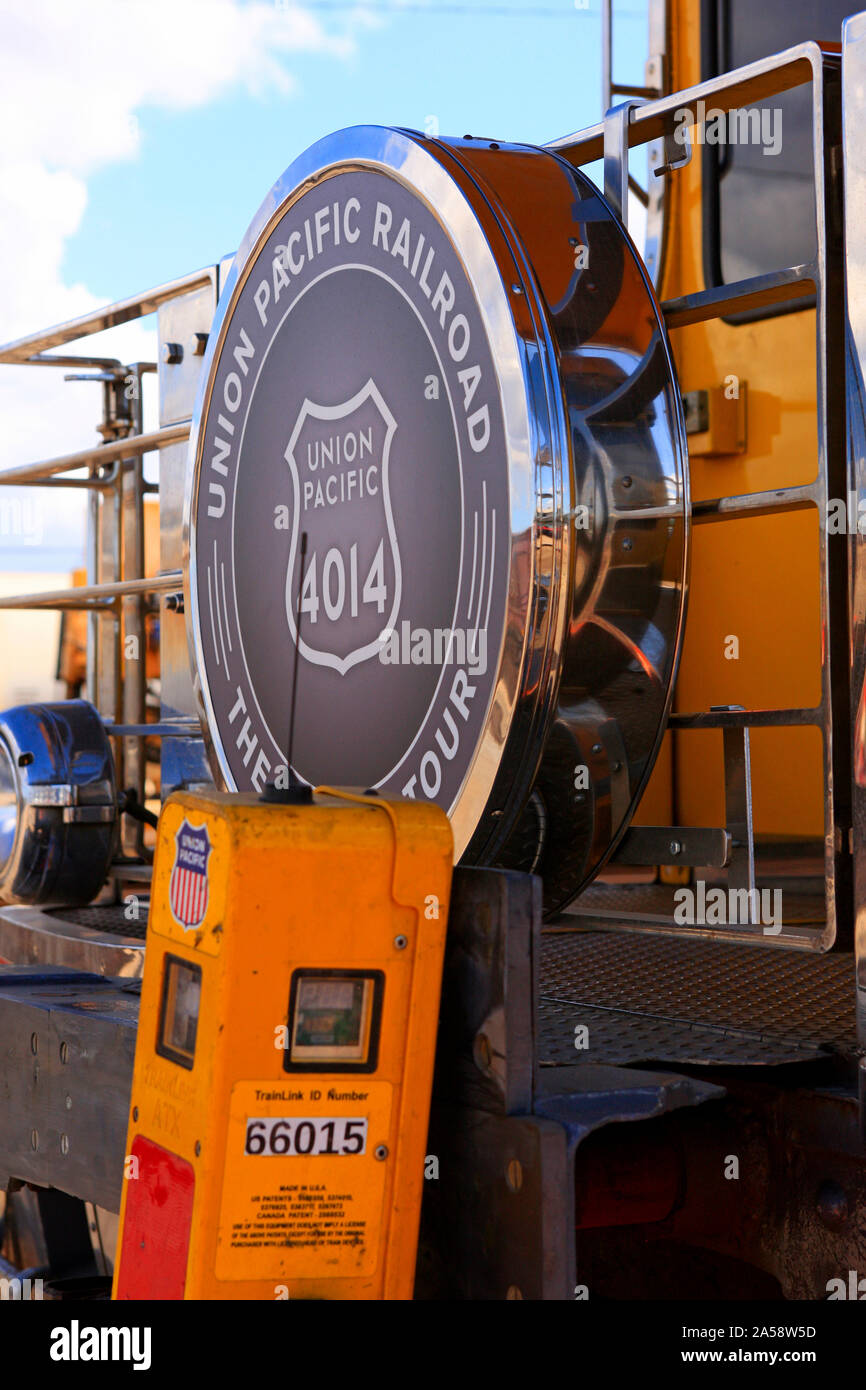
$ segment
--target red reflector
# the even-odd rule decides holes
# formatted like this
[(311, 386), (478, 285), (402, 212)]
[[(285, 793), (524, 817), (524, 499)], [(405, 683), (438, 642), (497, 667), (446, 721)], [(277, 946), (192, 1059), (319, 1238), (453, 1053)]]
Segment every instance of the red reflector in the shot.
[(133, 1142), (131, 1156), (137, 1160), (137, 1177), (129, 1176), (122, 1243), (120, 1252), (116, 1298), (130, 1300), (181, 1300), (184, 1293), (194, 1194), (194, 1170), (188, 1162), (140, 1134)]

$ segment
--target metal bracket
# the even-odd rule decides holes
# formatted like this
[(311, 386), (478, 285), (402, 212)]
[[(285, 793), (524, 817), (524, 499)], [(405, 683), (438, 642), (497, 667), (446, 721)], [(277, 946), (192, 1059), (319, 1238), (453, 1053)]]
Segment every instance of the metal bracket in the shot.
[[(634, 866), (675, 865), (685, 867), (704, 867), (727, 868), (729, 889), (748, 891), (749, 925), (760, 925), (756, 888), (750, 757), (749, 727), (745, 724), (737, 726), (723, 725), (726, 829), (681, 827), (630, 827), (613, 858), (614, 863)], [(711, 706), (711, 715), (743, 712), (742, 705)]]
[(684, 167), (690, 162), (692, 155), (692, 146), (690, 130), (688, 125), (678, 127), (683, 133), (682, 137), (678, 137), (677, 124), (674, 119), (666, 127), (662, 140), (662, 162), (654, 168), (654, 174), (658, 177), (675, 170)]
[[(739, 728), (726, 726), (723, 731), (726, 818), (727, 828), (732, 838), (731, 854), (728, 869), (728, 886), (732, 889), (746, 889), (749, 894), (749, 923), (759, 925), (756, 892), (750, 758), (750, 731), (745, 725)], [(712, 713), (739, 711), (743, 706), (711, 706)]]
[(672, 865), (694, 867), (724, 867), (730, 862), (732, 836), (727, 830), (719, 828), (667, 827), (641, 826), (629, 828), (611, 862), (634, 866)]
[(456, 870), (450, 910), (428, 1150), (437, 1161), (436, 1179), (425, 1184), (415, 1297), (438, 1299), (571, 1299), (575, 1289), (575, 1151), (585, 1137), (605, 1124), (646, 1119), (724, 1095), (720, 1086), (674, 1074), (595, 1065), (539, 1066), (537, 1018), (541, 904), (538, 879), (509, 871), (463, 868)]
[(533, 979), (541, 914), (541, 884), (538, 878), (516, 872), (474, 868), (458, 868), (454, 875), (444, 967), (434, 1091), (437, 1102), (504, 1114), (525, 1113), (532, 1109), (536, 1028)]
[(603, 123), (604, 163), (604, 188), (605, 198), (624, 226), (628, 227), (628, 190), (629, 186), (628, 165), (629, 148), (628, 131), (632, 109), (643, 104), (641, 99), (630, 98), (606, 111)]
[(3, 1123), (0, 1127), (0, 1188), (9, 1177), (55, 1188), (113, 1211), (119, 1211), (139, 1002), (123, 982), (72, 969), (40, 965), (3, 968), (0, 972), (0, 1055), (11, 1060), (4, 1077)]

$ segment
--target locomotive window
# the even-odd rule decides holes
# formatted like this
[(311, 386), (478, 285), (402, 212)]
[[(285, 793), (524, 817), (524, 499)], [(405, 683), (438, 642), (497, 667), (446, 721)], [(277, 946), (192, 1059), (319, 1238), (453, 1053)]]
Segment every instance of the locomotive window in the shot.
[[(703, 145), (704, 227), (705, 278), (708, 286), (729, 283), (811, 260), (816, 255), (812, 144), (812, 87), (808, 84), (755, 105), (747, 122), (741, 117), (732, 140), (730, 127), (726, 143)], [(702, 65), (705, 78), (742, 66), (810, 39), (840, 42), (842, 21), (858, 6), (847, 0), (704, 0), (702, 11)], [(802, 299), (794, 306), (783, 305), (736, 316), (738, 321), (806, 307)]]

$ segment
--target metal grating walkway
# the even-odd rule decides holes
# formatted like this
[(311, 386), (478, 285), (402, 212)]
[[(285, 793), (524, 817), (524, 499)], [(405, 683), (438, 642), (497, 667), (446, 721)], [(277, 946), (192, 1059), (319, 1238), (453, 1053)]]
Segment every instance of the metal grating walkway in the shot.
[(141, 918), (137, 921), (128, 920), (124, 904), (93, 905), (79, 908), (50, 909), (47, 914), (61, 923), (66, 922), (105, 934), (131, 939), (144, 940), (146, 936), (148, 899), (144, 897), (141, 901)]
[[(720, 1065), (774, 1065), (856, 1052), (854, 961), (847, 956), (771, 950), (767, 948), (648, 935), (629, 935), (580, 928), (542, 931), (539, 1014), (539, 1059), (542, 1066), (595, 1062), (618, 1064), (665, 1062)], [(586, 1048), (575, 1048), (575, 1028), (584, 1024), (588, 1030)]]

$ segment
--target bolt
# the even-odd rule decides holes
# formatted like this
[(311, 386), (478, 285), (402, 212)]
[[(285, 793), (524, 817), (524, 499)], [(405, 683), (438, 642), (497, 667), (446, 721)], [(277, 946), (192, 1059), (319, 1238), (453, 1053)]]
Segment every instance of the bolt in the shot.
[(202, 1145), (201, 1147), (201, 1142), (197, 1140), (194, 1147), (195, 1156), (198, 1157), (201, 1155)]
[(385, 1144), (378, 1145), (374, 1151), (374, 1158), (379, 1161), (384, 1161), (388, 1155), (388, 1149)]
[(402, 950), (406, 948), (408, 944), (408, 938), (404, 935), (399, 935), (394, 938), (394, 945), (397, 950)]
[(519, 295), (523, 293), (522, 287), (518, 284), (514, 283), (511, 287), (513, 294)]
[(62, 1064), (68, 1064), (68, 1044), (65, 1040), (60, 1043), (60, 1059)]
[(139, 1111), (137, 1106), (134, 1106), (132, 1112), (132, 1118), (134, 1122), (137, 1122), (139, 1117)]
[(38, 1148), (38, 1133), (36, 1129), (31, 1130), (31, 1147), (35, 1152)]
[(176, 342), (165, 342), (162, 346), (162, 362), (166, 365), (176, 365), (181, 363), (183, 359), (183, 345)]
[(623, 538), (622, 545), (623, 550), (627, 551), (631, 551), (633, 547), (633, 541), (631, 537), (627, 536)]
[(72, 1098), (68, 1093), (65, 1098), (65, 1108), (70, 1111), (72, 1107)]
[(60, 1137), (60, 1145), (61, 1153), (64, 1155), (68, 1154), (69, 1148), (69, 1143), (68, 1136), (63, 1132)]
[(678, 856), (682, 851), (683, 846), (682, 846), (681, 842), (675, 840), (670, 842), (670, 847), (669, 845), (670, 853), (674, 856)]
[(38, 1037), (36, 1032), (31, 1033), (30, 1045), (32, 1054), (36, 1055), (38, 1051)]
[(206, 333), (195, 332), (193, 341), (192, 355), (196, 357), (202, 357), (206, 350), (209, 335)]
[(602, 751), (602, 745), (599, 743), (594, 743), (592, 746), (592, 750), (593, 754), (600, 754)]
[(508, 1164), (506, 1170), (506, 1181), (509, 1188), (512, 1192), (517, 1192), (521, 1189), (523, 1179), (522, 1166), (518, 1159), (512, 1159)]
[(630, 488), (632, 485), (632, 477), (629, 475), (625, 475), (621, 481), (622, 487), (626, 489)]

